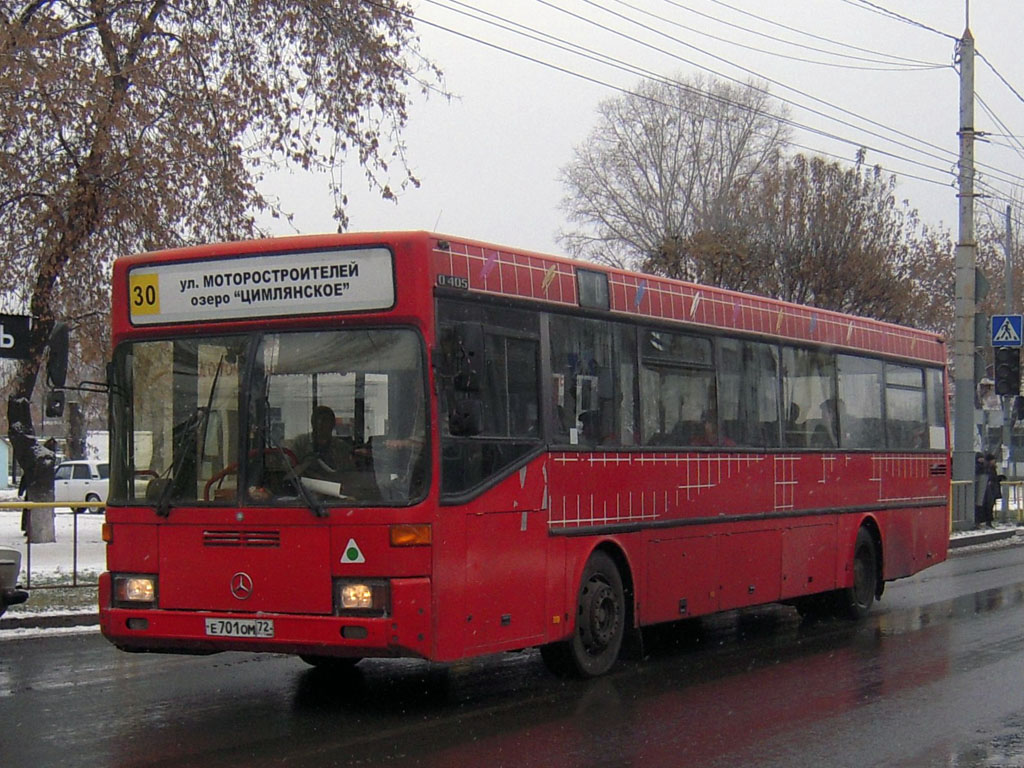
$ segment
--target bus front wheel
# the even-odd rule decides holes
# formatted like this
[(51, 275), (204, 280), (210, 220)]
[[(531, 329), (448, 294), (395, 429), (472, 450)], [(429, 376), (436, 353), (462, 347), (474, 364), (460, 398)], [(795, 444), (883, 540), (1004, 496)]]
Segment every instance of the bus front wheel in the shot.
[(558, 675), (586, 678), (599, 676), (609, 671), (619, 657), (625, 632), (626, 607), (622, 578), (616, 565), (610, 556), (600, 551), (592, 554), (584, 570), (578, 595), (574, 633), (568, 640), (541, 647), (541, 655), (547, 666)]

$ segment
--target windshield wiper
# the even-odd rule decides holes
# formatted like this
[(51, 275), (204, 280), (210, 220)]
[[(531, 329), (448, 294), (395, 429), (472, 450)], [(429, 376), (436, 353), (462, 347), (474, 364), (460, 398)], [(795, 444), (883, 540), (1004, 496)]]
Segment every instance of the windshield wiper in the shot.
[(174, 488), (178, 483), (180, 473), (188, 459), (194, 456), (198, 459), (198, 442), (196, 438), (202, 428), (202, 441), (205, 446), (207, 429), (214, 399), (226, 354), (222, 352), (211, 386), (206, 407), (199, 407), (180, 425), (181, 433), (174, 448), (175, 459), (166, 483), (161, 491), (156, 507), (156, 515), (169, 518), (170, 510), (170, 499)]
[(200, 426), (207, 418), (202, 407), (196, 409), (180, 427), (181, 431), (174, 448), (174, 452), (177, 458), (171, 468), (156, 504), (156, 515), (163, 517), (169, 517), (170, 509), (170, 497), (187, 459), (196, 453), (195, 437), (198, 433)]
[(310, 495), (310, 491), (306, 488), (287, 454), (282, 447), (270, 438), (268, 433), (267, 446), (276, 452), (284, 465), (287, 478), (297, 490), (298, 494), (309, 509), (313, 512), (316, 517), (327, 517), (328, 513), (322, 503), (317, 501)]

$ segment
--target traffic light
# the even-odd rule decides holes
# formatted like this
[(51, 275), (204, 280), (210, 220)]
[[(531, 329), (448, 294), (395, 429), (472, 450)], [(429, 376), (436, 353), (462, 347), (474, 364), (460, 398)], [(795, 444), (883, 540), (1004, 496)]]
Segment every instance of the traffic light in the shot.
[(51, 391), (46, 396), (44, 413), (47, 418), (59, 418), (63, 416), (66, 398), (64, 391)]
[(995, 351), (995, 394), (1002, 396), (1020, 394), (1020, 347), (998, 347)]

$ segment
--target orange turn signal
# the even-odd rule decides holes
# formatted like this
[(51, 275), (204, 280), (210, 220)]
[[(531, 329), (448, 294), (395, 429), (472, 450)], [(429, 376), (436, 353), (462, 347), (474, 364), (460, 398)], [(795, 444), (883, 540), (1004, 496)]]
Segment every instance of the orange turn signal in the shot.
[(113, 537), (113, 530), (112, 526), (108, 523), (103, 523), (101, 526), (101, 536), (102, 540), (108, 544), (112, 543)]
[(432, 540), (432, 533), (430, 524), (400, 524), (390, 526), (390, 542), (392, 546), (398, 547), (419, 546), (430, 545)]

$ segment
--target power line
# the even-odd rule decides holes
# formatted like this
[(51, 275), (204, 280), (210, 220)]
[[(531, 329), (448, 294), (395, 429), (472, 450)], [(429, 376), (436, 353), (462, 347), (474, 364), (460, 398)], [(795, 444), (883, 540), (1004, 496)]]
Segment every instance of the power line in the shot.
[(880, 15), (933, 33), (947, 38), (954, 41), (959, 41), (959, 38), (941, 31), (915, 20), (885, 8), (869, 0), (841, 0), (844, 2), (864, 10), (869, 10)]
[[(956, 153), (925, 141), (905, 132), (895, 129), (781, 82), (764, 76), (749, 68), (737, 64), (687, 42), (675, 39), (663, 32), (601, 5), (593, 0), (580, 0), (586, 4), (604, 11), (617, 18), (621, 19), (734, 67), (754, 77), (804, 97), (861, 121), (941, 152), (942, 156), (868, 130), (867, 134), (931, 158), (946, 161), (956, 157)], [(560, 7), (547, 0), (536, 0), (541, 4), (613, 34), (631, 41), (740, 85), (768, 94), (767, 90), (759, 88), (694, 61), (670, 52), (579, 14)], [(829, 138), (858, 147), (862, 146), (879, 154), (903, 160), (933, 170), (942, 170), (891, 152), (799, 123), (791, 121), (792, 126)], [(832, 121), (840, 122), (837, 118), (779, 95), (769, 94), (780, 101)]]
[[(632, 90), (615, 85), (608, 82), (529, 55), (457, 30), (451, 29), (440, 24), (417, 17), (420, 22), (466, 39), (552, 69), (619, 92), (628, 95), (638, 95)], [(858, 149), (862, 147), (879, 155), (899, 160), (913, 164), (925, 169), (946, 175), (952, 173), (949, 169), (937, 167), (890, 152), (879, 147), (865, 145), (864, 142), (857, 141), (808, 125), (786, 118), (778, 118), (782, 123), (799, 130), (843, 143)], [(835, 118), (823, 113), (782, 97), (778, 97), (763, 89), (756, 88), (747, 83), (711, 70), (683, 57), (667, 52), (662, 49), (654, 47), (656, 51), (679, 59), (691, 65), (743, 86), (765, 94), (829, 120), (837, 120)], [(645, 46), (652, 47), (643, 42), (574, 13), (557, 7), (543, 0), (537, 0), (542, 4), (597, 26)], [(873, 134), (878, 138), (894, 143), (912, 151), (944, 161), (950, 160), (954, 154), (939, 147), (935, 148), (947, 153), (948, 157), (943, 157), (894, 140), (877, 134)], [(946, 186), (947, 182), (931, 180), (908, 173), (892, 171), (901, 175)], [(731, 101), (720, 96), (711, 95), (717, 100), (727, 102), (731, 105), (743, 109), (750, 109), (747, 105)], [(664, 79), (660, 76), (651, 74), (656, 79), (686, 89), (693, 90), (692, 88), (684, 84)], [(823, 103), (857, 118), (856, 114), (833, 105), (823, 102)], [(637, 74), (637, 67), (631, 65), (625, 70), (632, 74)], [(439, 0), (426, 0), (432, 4), (445, 7)], [(478, 17), (469, 16), (493, 25), (494, 22)], [(802, 147), (824, 154), (834, 156), (830, 153), (812, 149), (807, 147)], [(610, 66), (622, 69), (623, 68), (606, 60)], [(454, 8), (448, 8), (464, 15), (467, 13)], [(450, 1), (461, 5), (466, 5), (456, 0)], [(484, 12), (489, 16), (500, 18), (488, 12)], [(900, 132), (890, 128), (895, 133), (900, 134)], [(879, 123), (874, 123), (882, 127), (886, 127)], [(547, 37), (551, 37), (544, 33), (540, 33)], [(565, 50), (564, 46), (555, 46), (561, 48)], [(869, 120), (863, 119), (867, 122), (875, 122)], [(508, 22), (505, 18), (501, 20)], [(515, 32), (517, 30), (507, 30)]]
[(1014, 95), (1020, 101), (1024, 102), (1024, 98), (1007, 80), (986, 57), (976, 50), (975, 55), (983, 61), (992, 71), (997, 77)]
[[(694, 61), (670, 52), (641, 40), (582, 15), (562, 8), (544, 0), (536, 0), (541, 4), (566, 15), (594, 26), (602, 30), (681, 61), (747, 88), (752, 88), (782, 102), (819, 116), (827, 120), (838, 121), (835, 117), (811, 108), (787, 98), (771, 94), (766, 89), (761, 89), (702, 65)], [(831, 108), (893, 133), (937, 150), (941, 155), (921, 149), (885, 136), (873, 131), (868, 131), (869, 134), (885, 141), (931, 158), (946, 162), (955, 162), (956, 153), (938, 146), (921, 140), (911, 135), (867, 118), (861, 117), (851, 111), (788, 86), (777, 81), (768, 81), (773, 82), (781, 87), (817, 101)], [(910, 163), (931, 171), (935, 171), (944, 175), (951, 175), (955, 172), (949, 168), (940, 168), (873, 146), (841, 136), (792, 120), (782, 118), (783, 122), (791, 127), (850, 145), (858, 148), (863, 147), (880, 155)], [(664, 33), (604, 8), (591, 0), (583, 0), (584, 2), (666, 37)], [(479, 13), (483, 13), (489, 16), (526, 29), (531, 29), (486, 11), (479, 11), (457, 0), (450, 1)], [(427, 0), (432, 4), (467, 15), (478, 20), (497, 26), (501, 25), (489, 20), (473, 16), (463, 11), (448, 7), (436, 0)], [(608, 64), (633, 74), (643, 70), (633, 65), (619, 66), (615, 64)], [(520, 55), (519, 53), (492, 43), (486, 44), (514, 55)], [(921, 178), (905, 172), (891, 171), (898, 174), (910, 178)], [(1002, 176), (1003, 180), (1012, 183), (1017, 183), (1017, 177), (1010, 177)], [(572, 71), (556, 65), (551, 65), (558, 70), (571, 75)], [(652, 78), (664, 82), (671, 82), (659, 75), (649, 74)], [(608, 84), (588, 76), (580, 76), (598, 84)], [(999, 169), (991, 168), (994, 177), (999, 177), (1002, 173)], [(547, 62), (530, 57), (526, 57), (541, 65), (547, 65)], [(615, 85), (614, 89), (624, 93), (632, 92)], [(704, 53), (701, 49), (684, 42), (682, 44)], [(555, 46), (565, 49), (560, 38), (553, 38), (561, 44)], [(607, 62), (610, 58), (603, 54), (596, 54)], [(731, 102), (735, 107), (746, 108), (743, 104)], [(728, 61), (720, 57), (708, 54), (714, 58), (723, 61)], [(537, 32), (549, 39), (554, 36)], [(470, 39), (477, 39), (470, 35), (462, 35)], [(933, 180), (933, 183), (939, 183), (945, 186), (947, 182), (937, 182)], [(978, 167), (989, 167), (979, 162)], [(522, 32), (515, 32), (517, 34), (529, 36)], [(575, 43), (570, 45), (580, 49)], [(751, 70), (744, 70), (754, 75)], [(594, 56), (586, 56), (592, 60)], [(682, 84), (674, 83), (682, 88)]]
[[(1005, 124), (988, 105), (980, 95), (976, 91), (975, 97), (978, 102), (993, 121), (1004, 131), (1009, 131)], [(1015, 138), (1009, 146), (1015, 151), (1017, 155), (1024, 159), (1024, 146), (1019, 139)]]
[[(479, 14), (485, 14), (489, 19), (443, 4), (437, 0), (426, 0), (450, 12), (455, 12), (558, 49), (620, 70), (635, 76), (639, 75), (681, 87), (685, 86), (618, 59), (501, 17), (489, 12), (473, 8), (456, 0), (450, 1)], [(645, 98), (634, 91), (570, 68), (534, 57), (525, 53), (419, 17), (415, 17), (419, 22), (467, 40), (620, 93)], [(940, 168), (890, 152), (791, 120), (783, 120), (791, 127), (859, 148), (863, 147), (879, 155), (915, 165), (950, 178), (943, 181), (889, 168), (885, 170), (898, 176), (944, 186), (953, 186), (954, 167)], [(954, 153), (866, 118), (862, 118), (850, 111), (776, 81), (770, 81), (781, 87), (821, 103), (833, 109), (855, 117), (938, 150), (947, 156), (942, 157), (870, 131), (871, 135), (923, 155), (943, 160), (955, 157)], [(537, 0), (543, 5), (621, 37), (746, 87), (752, 85), (724, 75), (683, 57), (676, 55), (583, 16), (553, 5), (545, 0)], [(769, 94), (768, 90), (753, 88), (780, 100), (829, 120), (838, 119), (795, 102)], [(587, 3), (663, 36), (667, 35), (592, 2)], [(815, 148), (791, 142), (794, 146), (811, 152), (845, 160), (849, 159)], [(1018, 184), (1023, 181), (1017, 176), (1000, 175), (997, 169), (993, 169), (993, 177), (1012, 184)], [(688, 44), (682, 43), (721, 61), (726, 60)], [(729, 102), (740, 108), (750, 108), (735, 102)]]
[[(816, 61), (802, 57), (788, 55), (740, 43), (729, 38), (713, 35), (706, 30), (699, 30), (632, 5), (622, 0), (613, 1), (674, 26), (749, 50), (764, 54), (815, 65), (858, 70), (877, 71), (908, 71), (944, 68), (947, 64), (917, 61), (900, 57), (891, 57), (886, 53), (870, 51), (874, 58), (841, 53), (796, 42), (724, 20), (707, 13), (685, 6), (673, 0), (662, 0), (667, 4), (728, 27), (791, 46), (829, 55), (864, 62), (879, 63), (879, 57), (889, 58), (893, 66), (860, 66), (830, 62)], [(754, 14), (748, 14), (757, 18)]]
[[(931, 63), (879, 51), (836, 40), (810, 32), (786, 25), (774, 20), (731, 5), (721, 0), (708, 0), (711, 2), (740, 14), (748, 16), (764, 23), (806, 36), (812, 39), (823, 41), (837, 46), (872, 54), (876, 56), (883, 56), (894, 60), (925, 65), (930, 65)], [(673, 0), (665, 0), (663, 1), (682, 9), (686, 8)]]

